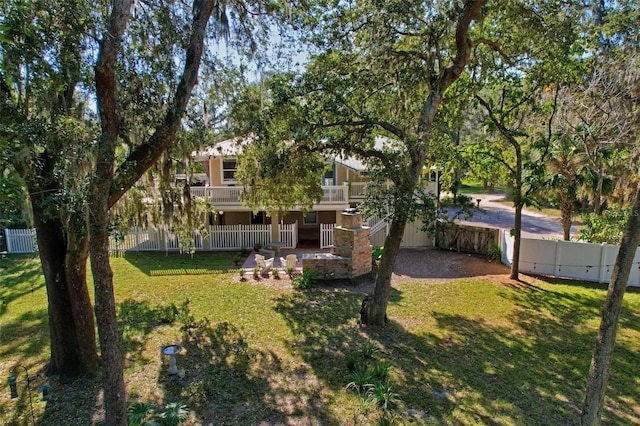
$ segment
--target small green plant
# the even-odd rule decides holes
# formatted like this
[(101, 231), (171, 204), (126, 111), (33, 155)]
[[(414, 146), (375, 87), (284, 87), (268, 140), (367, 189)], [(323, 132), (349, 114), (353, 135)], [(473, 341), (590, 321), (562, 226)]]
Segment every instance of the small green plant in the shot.
[(364, 393), (372, 381), (372, 377), (367, 368), (361, 364), (358, 369), (357, 367), (351, 374), (351, 381), (344, 388), (348, 390), (351, 389), (355, 390), (359, 394)]
[(279, 279), (279, 272), (277, 268), (273, 268), (271, 271), (271, 274), (274, 279)]
[(289, 265), (285, 267), (285, 271), (291, 280), (292, 278), (293, 280), (293, 274), (295, 270), (295, 269), (293, 266)]
[(387, 379), (383, 382), (378, 382), (367, 388), (367, 396), (369, 400), (386, 412), (390, 411), (394, 408), (401, 402), (399, 394), (395, 393), (392, 386)]
[(377, 265), (379, 263), (382, 256), (384, 250), (384, 246), (374, 246), (372, 252), (372, 258), (373, 262)]
[(242, 259), (242, 257), (240, 253), (236, 254), (233, 261), (234, 261), (234, 264), (236, 267), (239, 266)]
[(245, 277), (244, 276), (246, 272), (244, 268), (240, 268), (238, 271), (238, 273), (240, 277), (240, 281), (245, 281)]
[(499, 263), (502, 259), (502, 249), (500, 244), (496, 243), (497, 244), (494, 244), (488, 248), (488, 252), (489, 262), (494, 262)]
[(374, 359), (377, 355), (381, 353), (380, 349), (374, 345), (371, 341), (368, 341), (368, 342), (364, 344), (360, 352), (360, 353), (365, 360), (369, 360)]
[(372, 368), (372, 373), (373, 377), (379, 381), (383, 381), (387, 379), (390, 367), (388, 363), (383, 360), (380, 360), (375, 363)]
[(316, 282), (316, 277), (314, 272), (308, 269), (304, 269), (302, 275), (294, 277), (292, 281), (294, 287), (301, 290), (308, 289), (314, 286)]
[(161, 425), (173, 426), (181, 424), (187, 421), (189, 414), (189, 410), (187, 406), (180, 402), (169, 403), (165, 406), (165, 410), (157, 413), (155, 404), (147, 402), (144, 403), (136, 403), (129, 407), (127, 411), (127, 422), (129, 426), (140, 425), (152, 426)]
[(260, 278), (260, 267), (257, 266), (253, 268), (253, 276), (254, 280), (259, 280)]
[(240, 248), (240, 252), (238, 253), (242, 256), (240, 257), (244, 257), (247, 252), (247, 248), (243, 246), (243, 247)]

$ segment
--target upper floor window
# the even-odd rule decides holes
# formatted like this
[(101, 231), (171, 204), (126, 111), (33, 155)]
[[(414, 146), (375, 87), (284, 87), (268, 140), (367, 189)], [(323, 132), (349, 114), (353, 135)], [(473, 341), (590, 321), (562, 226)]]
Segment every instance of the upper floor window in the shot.
[(325, 172), (322, 179), (322, 185), (327, 186), (331, 186), (336, 185), (335, 178), (335, 164), (334, 164), (326, 171)]
[(222, 183), (236, 183), (235, 175), (237, 168), (237, 158), (222, 158)]

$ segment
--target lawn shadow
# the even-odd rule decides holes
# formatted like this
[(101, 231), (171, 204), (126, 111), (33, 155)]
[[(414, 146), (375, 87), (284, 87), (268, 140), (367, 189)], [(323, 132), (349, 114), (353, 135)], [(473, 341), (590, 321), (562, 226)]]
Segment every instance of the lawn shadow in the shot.
[[(94, 378), (81, 378), (70, 384), (60, 384), (58, 376), (46, 376), (47, 362), (27, 363), (23, 359), (35, 360), (42, 359), (41, 355), (47, 352), (49, 345), (48, 324), (48, 314), (46, 308), (35, 311), (28, 311), (10, 323), (3, 321), (0, 331), (0, 337), (3, 342), (0, 357), (0, 368), (3, 377), (16, 375), (18, 383), (18, 399), (9, 400), (8, 389), (0, 397), (0, 412), (9, 413), (3, 418), (7, 420), (9, 425), (22, 425), (31, 424), (31, 407), (28, 389), (30, 391), (34, 414), (38, 425), (64, 424), (93, 424), (100, 385), (99, 380)], [(46, 384), (50, 386), (51, 400), (41, 401), (41, 386)], [(9, 340), (5, 336), (14, 336)], [(29, 381), (26, 376), (28, 371)]]
[(234, 265), (234, 260), (235, 252), (197, 252), (192, 254), (166, 253), (165, 256), (158, 256), (158, 252), (126, 252), (123, 256), (129, 263), (137, 268), (148, 276), (200, 275), (221, 274), (237, 269)]
[[(389, 326), (382, 328), (358, 326), (355, 320), (359, 311), (360, 295), (316, 289), (282, 296), (274, 309), (284, 317), (295, 337), (288, 343), (293, 354), (307, 362), (318, 379), (337, 392), (347, 384), (348, 375), (344, 365), (348, 354), (371, 341), (381, 349), (390, 363), (396, 391), (405, 402), (401, 414), (406, 421), (497, 425), (508, 419), (517, 424), (579, 424), (579, 414), (595, 335), (585, 324), (602, 307), (600, 298), (558, 294), (548, 291), (526, 290), (515, 296), (517, 307), (509, 319), (517, 326), (504, 326), (479, 319), (439, 312), (431, 313), (437, 324), (437, 330), (424, 330), (419, 333), (408, 332), (392, 317)], [(619, 383), (612, 383), (608, 398), (607, 422), (611, 424), (628, 424), (633, 409), (628, 403), (638, 404), (638, 397), (623, 390), (634, 389), (633, 356), (629, 347), (624, 345), (617, 353), (622, 358), (614, 361), (614, 377), (621, 379)], [(539, 306), (549, 311), (551, 315), (540, 315)], [(357, 405), (353, 416), (359, 416)]]
[[(0, 315), (4, 314), (9, 304), (25, 295), (46, 287), (39, 260), (31, 258), (26, 259), (26, 256), (21, 256), (16, 259), (3, 259), (4, 268), (0, 270), (0, 276), (2, 280), (2, 284), (0, 287)], [(37, 285), (33, 283), (38, 279)]]
[(183, 369), (177, 377), (168, 378), (165, 367), (159, 372), (158, 381), (165, 391), (165, 400), (170, 401), (184, 401), (191, 410), (197, 424), (287, 424), (296, 418), (305, 419), (301, 424), (336, 424), (336, 420), (324, 408), (320, 392), (304, 392), (292, 382), (297, 378), (287, 377), (286, 369), (276, 353), (250, 346), (242, 330), (228, 322), (212, 324), (206, 319), (197, 321), (186, 310), (181, 315), (183, 338), (181, 344), (188, 355), (179, 359)]

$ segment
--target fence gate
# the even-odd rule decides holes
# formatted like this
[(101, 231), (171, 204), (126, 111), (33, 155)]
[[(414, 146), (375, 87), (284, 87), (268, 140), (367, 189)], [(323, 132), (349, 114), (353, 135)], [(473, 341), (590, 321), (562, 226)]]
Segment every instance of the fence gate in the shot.
[(333, 246), (333, 229), (335, 226), (335, 224), (326, 224), (320, 223), (320, 249), (328, 248)]
[(483, 254), (488, 254), (490, 249), (494, 246), (499, 243), (499, 228), (489, 228), (446, 223), (447, 222), (438, 222), (437, 226), (436, 241), (436, 246), (441, 249), (454, 250), (461, 252)]

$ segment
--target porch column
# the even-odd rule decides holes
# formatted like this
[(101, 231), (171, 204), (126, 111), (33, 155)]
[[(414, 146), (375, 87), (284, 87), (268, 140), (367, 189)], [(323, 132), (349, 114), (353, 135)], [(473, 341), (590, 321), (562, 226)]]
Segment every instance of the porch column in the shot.
[(271, 241), (274, 242), (278, 242), (280, 241), (279, 232), (279, 228), (280, 216), (279, 212), (275, 211), (277, 212), (272, 212), (271, 217), (272, 226), (271, 229)]

